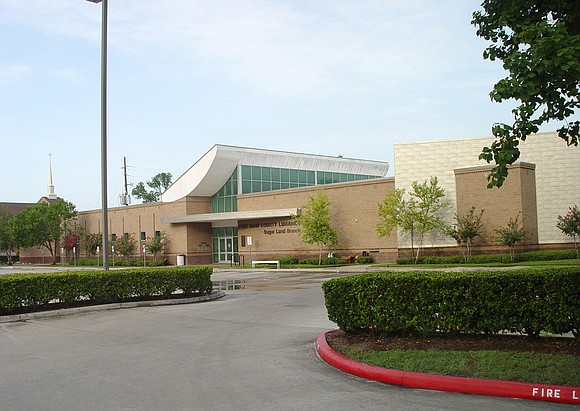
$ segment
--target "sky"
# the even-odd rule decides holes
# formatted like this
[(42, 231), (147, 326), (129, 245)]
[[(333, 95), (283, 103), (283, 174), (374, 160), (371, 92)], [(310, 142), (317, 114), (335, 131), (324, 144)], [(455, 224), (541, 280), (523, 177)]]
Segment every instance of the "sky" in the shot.
[[(480, 9), (480, 0), (405, 0), (215, 0), (109, 0), (108, 41), (108, 205), (115, 208), (124, 185), (123, 158), (127, 157), (129, 183), (136, 184), (162, 172), (171, 172), (175, 180), (215, 144), (221, 144), (390, 162), (390, 175), (397, 175), (393, 160), (393, 143), (489, 136), (493, 122), (511, 122), (512, 103), (494, 104), (488, 96), (494, 84), (505, 75), (500, 62), (483, 60), (482, 53), (488, 42), (478, 37), (470, 22), (473, 11)], [(51, 153), (54, 186), (57, 195), (75, 204), (79, 211), (101, 208), (101, 152), (100, 109), (101, 5), (82, 0), (0, 0), (0, 174), (3, 180), (0, 202), (34, 202), (47, 192), (49, 157)]]

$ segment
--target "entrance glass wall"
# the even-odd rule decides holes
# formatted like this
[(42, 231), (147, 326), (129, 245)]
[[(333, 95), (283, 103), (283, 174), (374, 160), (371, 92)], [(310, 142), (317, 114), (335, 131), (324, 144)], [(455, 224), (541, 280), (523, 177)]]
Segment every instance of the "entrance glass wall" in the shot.
[(239, 260), (238, 259), (238, 227), (221, 227), (212, 229), (212, 261), (215, 263), (225, 263)]

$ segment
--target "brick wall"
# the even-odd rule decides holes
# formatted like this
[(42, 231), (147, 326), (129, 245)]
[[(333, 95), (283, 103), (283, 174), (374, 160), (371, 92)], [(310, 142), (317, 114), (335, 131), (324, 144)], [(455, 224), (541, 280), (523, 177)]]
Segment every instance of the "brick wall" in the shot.
[[(375, 229), (378, 219), (378, 203), (382, 201), (388, 191), (394, 189), (394, 180), (390, 178), (359, 182), (328, 185), (322, 187), (330, 202), (331, 225), (339, 232), (339, 244), (335, 251), (340, 256), (360, 255), (365, 250), (378, 262), (392, 262), (397, 258), (396, 235), (379, 239)], [(295, 255), (299, 257), (318, 256), (318, 248), (303, 243), (298, 234), (299, 227), (294, 226), (290, 218), (272, 219), (240, 222), (239, 236), (252, 236), (252, 253), (254, 259), (269, 258), (285, 255)], [(299, 208), (307, 204), (310, 195), (316, 195), (317, 188), (306, 188), (238, 196), (238, 210), (244, 211), (268, 209)], [(240, 253), (249, 254), (249, 246), (240, 248)]]

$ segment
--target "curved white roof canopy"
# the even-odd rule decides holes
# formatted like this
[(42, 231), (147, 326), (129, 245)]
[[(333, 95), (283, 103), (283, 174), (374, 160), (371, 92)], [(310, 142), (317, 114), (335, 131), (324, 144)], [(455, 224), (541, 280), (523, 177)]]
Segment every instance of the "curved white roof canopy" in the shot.
[(170, 202), (178, 200), (186, 196), (199, 196), (206, 197), (213, 196), (225, 183), (239, 164), (243, 165), (321, 171), (368, 175), (386, 177), (389, 167), (388, 163), (384, 162), (315, 155), (269, 150), (219, 145), (215, 145), (200, 159), (181, 176), (162, 194), (161, 201)]

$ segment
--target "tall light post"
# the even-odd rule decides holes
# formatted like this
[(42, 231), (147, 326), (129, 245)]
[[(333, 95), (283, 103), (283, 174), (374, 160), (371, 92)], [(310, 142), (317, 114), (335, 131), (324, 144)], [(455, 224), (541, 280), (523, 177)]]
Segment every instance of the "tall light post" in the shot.
[(107, 177), (107, 31), (108, 9), (108, 0), (86, 0), (93, 3), (102, 3), (102, 35), (101, 58), (101, 162), (102, 216), (102, 234), (103, 256), (103, 268), (105, 271), (109, 269), (108, 246), (108, 208)]

